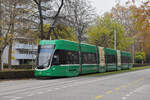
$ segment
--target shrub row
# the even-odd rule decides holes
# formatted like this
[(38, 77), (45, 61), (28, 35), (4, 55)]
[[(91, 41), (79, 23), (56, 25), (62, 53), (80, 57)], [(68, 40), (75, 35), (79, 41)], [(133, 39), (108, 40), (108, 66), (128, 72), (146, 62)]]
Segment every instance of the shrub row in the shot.
[[(26, 64), (22, 65), (12, 65), (11, 68), (16, 69), (31, 69), (35, 67), (35, 65), (29, 65)], [(6, 64), (5, 63), (4, 68), (8, 68), (8, 65)]]
[[(34, 69), (35, 67), (35, 65), (29, 65), (23, 64), (25, 65), (12, 65), (12, 69)], [(133, 67), (137, 67), (150, 66), (150, 64), (134, 64)], [(7, 66), (5, 63), (4, 68), (8, 68), (8, 64)]]
[(141, 67), (146, 66), (150, 66), (150, 64), (133, 64), (133, 67)]
[(29, 78), (34, 78), (34, 71), (32, 70), (21, 70), (19, 71), (1, 71), (0, 74), (0, 79), (16, 79)]
[[(24, 70), (10, 70), (0, 71), (0, 79), (17, 79), (30, 78), (34, 78), (34, 71), (32, 70), (27, 69), (29, 70), (25, 69), (22, 69)], [(150, 64), (134, 64), (133, 67), (140, 67), (147, 66)]]

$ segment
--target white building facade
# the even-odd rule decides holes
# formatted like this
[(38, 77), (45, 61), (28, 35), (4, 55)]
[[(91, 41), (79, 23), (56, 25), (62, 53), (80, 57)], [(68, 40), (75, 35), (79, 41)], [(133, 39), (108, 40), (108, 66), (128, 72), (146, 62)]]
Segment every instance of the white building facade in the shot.
[[(13, 42), (12, 49), (12, 54), (11, 61), (12, 65), (16, 65), (27, 64), (31, 65), (31, 64), (35, 63), (37, 50), (37, 45), (34, 44), (31, 40), (32, 39), (19, 38), (15, 38)], [(3, 64), (8, 64), (8, 59), (9, 47), (7, 46), (4, 51), (3, 54), (2, 61), (3, 59)]]

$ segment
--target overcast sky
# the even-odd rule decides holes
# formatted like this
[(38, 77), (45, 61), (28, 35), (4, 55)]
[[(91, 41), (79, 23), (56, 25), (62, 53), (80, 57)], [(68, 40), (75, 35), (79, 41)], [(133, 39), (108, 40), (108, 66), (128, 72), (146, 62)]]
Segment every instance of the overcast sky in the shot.
[[(114, 7), (116, 3), (116, 2), (120, 1), (121, 4), (125, 4), (126, 1), (129, 1), (127, 0), (88, 0), (92, 2), (94, 8), (95, 6), (97, 13), (101, 15), (102, 14), (107, 11), (110, 11), (112, 7)], [(139, 0), (139, 1), (140, 1), (141, 0)]]
[(97, 13), (99, 14), (103, 13), (107, 11), (110, 11), (113, 6), (115, 6), (115, 1), (117, 0), (88, 0), (91, 1), (93, 5), (96, 9)]

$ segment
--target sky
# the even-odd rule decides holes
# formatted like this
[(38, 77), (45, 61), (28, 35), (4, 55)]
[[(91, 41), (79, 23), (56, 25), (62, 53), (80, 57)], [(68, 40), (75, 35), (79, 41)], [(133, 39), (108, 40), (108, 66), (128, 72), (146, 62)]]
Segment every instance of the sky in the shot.
[[(91, 2), (94, 8), (95, 7), (96, 8), (96, 12), (101, 15), (102, 14), (107, 11), (110, 11), (112, 7), (114, 7), (116, 4), (117, 3), (120, 1), (121, 4), (125, 4), (126, 1), (129, 1), (127, 0), (90, 0), (88, 1), (92, 1)], [(139, 1), (140, 1), (141, 0), (139, 0)]]
[(113, 6), (115, 6), (116, 3), (114, 2), (117, 0), (88, 0), (92, 2), (93, 7), (97, 8), (96, 9), (96, 12), (99, 14), (101, 14), (107, 11), (110, 11)]

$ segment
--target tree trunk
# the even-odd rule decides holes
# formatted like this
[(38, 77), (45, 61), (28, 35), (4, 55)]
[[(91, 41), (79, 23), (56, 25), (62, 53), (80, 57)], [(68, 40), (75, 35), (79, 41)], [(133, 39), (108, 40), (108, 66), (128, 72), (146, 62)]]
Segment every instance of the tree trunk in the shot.
[(144, 64), (144, 60), (142, 60), (142, 64)]
[(3, 69), (2, 56), (2, 51), (0, 49), (0, 71), (4, 70)]
[(55, 26), (57, 22), (58, 18), (59, 15), (62, 8), (64, 4), (64, 0), (61, 0), (61, 3), (60, 7), (59, 7), (57, 12), (55, 16), (54, 15), (54, 20), (52, 24), (49, 29), (48, 33), (46, 34), (48, 34), (46, 39), (50, 39), (51, 34), (52, 30), (55, 36), (57, 40), (58, 38), (58, 37), (56, 33), (55, 32)]
[(82, 61), (81, 56), (82, 58), (81, 48), (81, 44), (80, 46), (81, 42), (80, 37), (78, 37), (79, 42), (78, 43), (78, 48), (79, 52), (78, 50), (79, 55), (79, 59), (80, 69), (80, 74), (82, 71)]
[(42, 40), (45, 38), (44, 35), (43, 22), (43, 17), (41, 5), (41, 0), (40, 0), (38, 6), (39, 13), (40, 19), (40, 27), (41, 39)]
[[(2, 51), (0, 47), (0, 70), (3, 70), (2, 59)], [(1, 7), (2, 1), (0, 0), (0, 23), (2, 20), (2, 11)], [(1, 25), (3, 24), (0, 24), (0, 39), (2, 35), (2, 29)]]
[(8, 68), (12, 69), (11, 68), (12, 60), (11, 62), (12, 54), (12, 38), (10, 41), (9, 47), (9, 51), (8, 54), (9, 52), (8, 57)]
[[(8, 68), (11, 68), (12, 62), (12, 48), (13, 42), (14, 28), (14, 21), (12, 21), (12, 28), (10, 34), (11, 32), (11, 37), (9, 41), (9, 45), (8, 58)], [(12, 19), (14, 20), (15, 18), (13, 15)]]
[[(0, 0), (0, 23), (2, 22), (2, 11), (1, 7), (2, 1)], [(2, 26), (1, 25), (3, 24), (0, 24), (0, 34), (0, 38), (2, 35)]]

